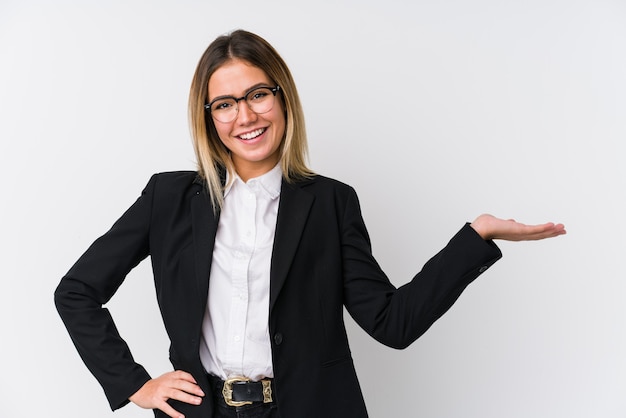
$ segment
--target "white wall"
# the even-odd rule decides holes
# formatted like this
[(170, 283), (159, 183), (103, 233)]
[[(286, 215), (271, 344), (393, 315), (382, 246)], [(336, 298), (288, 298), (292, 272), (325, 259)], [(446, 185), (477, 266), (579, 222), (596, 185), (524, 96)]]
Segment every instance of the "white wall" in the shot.
[[(553, 220), (566, 223), (569, 235), (538, 243), (501, 243), (505, 258), (470, 287), (448, 314), (409, 349), (399, 352), (378, 345), (349, 322), (353, 353), (372, 417), (416, 416), (421, 417), (625, 417), (626, 413), (626, 321), (624, 257), (626, 168), (623, 142), (626, 137), (626, 3), (620, 0), (339, 1), (139, 1), (1, 0), (0, 5), (0, 157), (2, 279), (6, 286), (0, 295), (3, 365), (0, 380), (1, 417), (57, 416), (98, 418), (111, 416), (101, 390), (80, 361), (53, 307), (52, 293), (59, 280), (87, 246), (133, 202), (152, 172), (194, 168), (186, 117), (186, 94), (197, 60), (209, 42), (222, 33), (239, 27), (258, 32), (276, 46), (293, 70), (306, 110), (313, 169), (351, 184), (358, 190), (377, 258), (398, 286), (403, 283), (466, 221), (485, 211), (531, 223)], [(109, 307), (137, 357), (154, 375), (167, 371), (167, 341), (159, 317), (146, 262), (131, 275)], [(148, 417), (152, 414), (131, 405), (114, 414), (118, 417)]]

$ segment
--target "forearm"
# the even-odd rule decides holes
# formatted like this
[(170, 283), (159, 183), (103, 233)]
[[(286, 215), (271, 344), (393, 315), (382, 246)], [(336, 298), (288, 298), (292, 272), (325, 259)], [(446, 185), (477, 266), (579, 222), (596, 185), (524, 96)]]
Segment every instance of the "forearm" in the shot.
[(89, 287), (77, 280), (65, 276), (55, 291), (55, 301), (57, 309), (80, 356), (90, 371), (102, 386), (112, 409), (117, 409), (128, 403), (128, 397), (137, 391), (150, 377), (144, 368), (135, 362), (126, 342), (120, 336), (109, 311), (96, 301)]
[(349, 309), (363, 328), (381, 343), (396, 348), (405, 348), (428, 330), (430, 326), (450, 308), (469, 284), (501, 257), (501, 252), (493, 242), (485, 241), (467, 224), (460, 230), (440, 252), (430, 259), (410, 282), (397, 289), (393, 289), (382, 276), (378, 281), (370, 279), (359, 284), (355, 281), (355, 286), (369, 286), (370, 292), (360, 292), (361, 300), (355, 299)]

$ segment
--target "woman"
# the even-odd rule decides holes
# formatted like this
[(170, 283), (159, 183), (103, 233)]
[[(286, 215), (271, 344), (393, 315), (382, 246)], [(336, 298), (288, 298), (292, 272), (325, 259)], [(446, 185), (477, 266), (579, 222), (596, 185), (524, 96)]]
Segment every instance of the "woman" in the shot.
[[(531, 226), (483, 214), (465, 226), (423, 268), (408, 284), (395, 289), (374, 260), (354, 189), (344, 184), (315, 174), (306, 167), (306, 139), (303, 114), (294, 81), (284, 61), (265, 40), (249, 32), (237, 31), (215, 39), (201, 58), (192, 83), (189, 105), (198, 171), (154, 174), (137, 202), (108, 231), (93, 244), (63, 278), (55, 294), (56, 305), (81, 356), (104, 389), (113, 410), (131, 401), (142, 407), (154, 409), (157, 417), (367, 417), (367, 413), (353, 365), (343, 321), (343, 306), (365, 331), (384, 344), (401, 349), (416, 340), (454, 303), (466, 286), (502, 256), (492, 239), (535, 240), (565, 234), (564, 226), (550, 223)], [(159, 306), (171, 344), (170, 357), (174, 370), (154, 379), (134, 359), (103, 306), (113, 295), (129, 271), (150, 254)]]

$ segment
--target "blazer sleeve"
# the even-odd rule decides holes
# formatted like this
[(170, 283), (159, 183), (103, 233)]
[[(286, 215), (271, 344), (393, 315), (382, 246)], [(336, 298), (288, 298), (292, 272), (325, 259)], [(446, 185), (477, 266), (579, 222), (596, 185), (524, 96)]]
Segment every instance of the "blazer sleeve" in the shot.
[(149, 238), (152, 203), (157, 176), (154, 174), (138, 199), (104, 235), (97, 239), (63, 277), (55, 292), (55, 304), (72, 340), (85, 364), (103, 388), (112, 409), (117, 409), (128, 403), (128, 398), (149, 380), (150, 376), (144, 368), (135, 362), (127, 345), (120, 336), (109, 312), (103, 305), (109, 301), (130, 271), (149, 254)]
[(428, 330), (430, 326), (450, 308), (469, 284), (503, 255), (493, 241), (485, 241), (469, 224), (465, 224), (453, 237), (446, 246), (426, 263), (410, 282), (396, 289), (390, 282), (373, 257), (368, 234), (361, 213), (357, 195), (353, 191), (347, 198), (342, 225), (342, 252), (344, 283), (344, 299), (347, 310), (359, 325), (374, 338), (386, 345), (396, 348), (405, 348)]

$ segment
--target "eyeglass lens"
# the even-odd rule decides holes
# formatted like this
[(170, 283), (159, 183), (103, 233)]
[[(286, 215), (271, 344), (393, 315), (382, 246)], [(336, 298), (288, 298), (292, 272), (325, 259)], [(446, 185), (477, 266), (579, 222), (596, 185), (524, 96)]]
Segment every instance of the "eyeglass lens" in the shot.
[(249, 108), (257, 114), (261, 114), (269, 112), (273, 107), (275, 99), (275, 91), (268, 87), (260, 87), (250, 91), (243, 97), (239, 99), (232, 97), (228, 97), (214, 101), (210, 107), (210, 111), (213, 117), (217, 120), (224, 123), (233, 121), (237, 117), (239, 102), (241, 100), (245, 100)]

